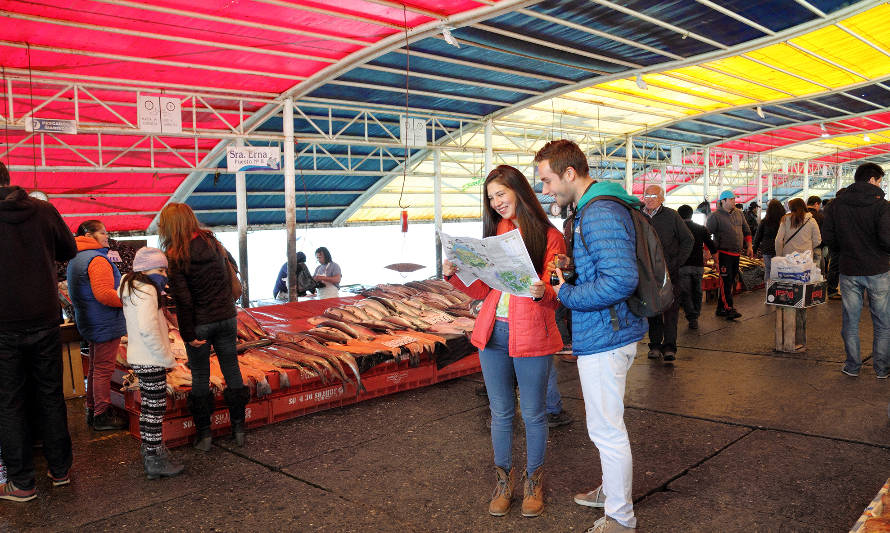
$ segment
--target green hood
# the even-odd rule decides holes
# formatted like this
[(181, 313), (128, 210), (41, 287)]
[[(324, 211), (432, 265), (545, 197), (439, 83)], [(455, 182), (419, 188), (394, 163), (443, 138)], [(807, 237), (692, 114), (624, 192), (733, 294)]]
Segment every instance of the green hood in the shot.
[(612, 182), (598, 182), (591, 185), (584, 194), (578, 203), (577, 210), (578, 212), (592, 199), (599, 196), (613, 196), (623, 200), (634, 207), (639, 208), (642, 206), (642, 202), (636, 197), (626, 192), (622, 186), (618, 183)]

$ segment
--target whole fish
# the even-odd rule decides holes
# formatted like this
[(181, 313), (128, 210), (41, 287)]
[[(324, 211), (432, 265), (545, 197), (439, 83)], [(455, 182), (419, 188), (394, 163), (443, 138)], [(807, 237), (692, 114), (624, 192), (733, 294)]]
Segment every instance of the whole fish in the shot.
[(266, 338), (265, 339), (261, 339), (238, 343), (236, 346), (236, 350), (239, 354), (251, 349), (272, 344), (272, 339)]
[(269, 337), (268, 333), (264, 329), (248, 310), (239, 307), (237, 315), (239, 321), (241, 321), (255, 334), (259, 337)]
[(370, 296), (368, 299), (378, 302), (384, 306), (388, 312), (398, 312), (398, 310), (395, 306), (390, 298), (378, 296)]
[(344, 344), (351, 338), (347, 335), (337, 329), (325, 327), (315, 327), (305, 332), (305, 333), (320, 340), (340, 343)]
[(389, 317), (384, 317), (383, 321), (392, 323), (392, 324), (410, 329), (414, 328), (413, 324), (404, 318), (399, 316), (387, 316)]
[(290, 386), (288, 374), (280, 368), (275, 366), (271, 360), (261, 356), (265, 355), (260, 352), (251, 352), (249, 351), (239, 355), (239, 360), (253, 367), (264, 371), (265, 372), (275, 372), (279, 374), (280, 388), (289, 388)]
[(329, 319), (316, 325), (320, 327), (328, 327), (338, 329), (352, 338), (358, 338), (364, 340), (369, 340), (374, 337), (373, 332), (369, 335), (359, 330), (367, 330), (358, 324), (348, 324), (344, 322)]
[(367, 320), (372, 318), (360, 307), (356, 306), (343, 306), (343, 309), (345, 309), (356, 316), (359, 320)]
[(378, 301), (368, 298), (366, 298), (355, 303), (354, 305), (361, 307), (367, 311), (368, 309), (372, 309), (383, 315), (391, 314), (387, 307)]

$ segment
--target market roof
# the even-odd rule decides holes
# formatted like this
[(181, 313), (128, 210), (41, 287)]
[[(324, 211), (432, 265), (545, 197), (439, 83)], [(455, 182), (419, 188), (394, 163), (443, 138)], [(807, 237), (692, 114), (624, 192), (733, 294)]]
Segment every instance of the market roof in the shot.
[[(496, 161), (528, 168), (531, 153), (553, 135), (581, 136), (599, 151), (604, 178), (621, 174), (627, 135), (633, 136), (634, 151), (653, 152), (653, 163), (665, 166), (672, 145), (684, 147), (683, 162), (701, 166), (703, 149), (761, 154), (768, 159), (811, 160), (837, 163), (886, 153), (890, 138), (883, 109), (890, 103), (890, 40), (881, 31), (890, 18), (890, 7), (881, 2), (818, 0), (655, 2), (648, 0), (497, 1), (431, 1), (345, 0), (332, 5), (274, 0), (142, 3), (128, 0), (50, 1), (4, 4), (0, 51), (7, 121), (4, 156), (22, 184), (47, 192), (72, 225), (87, 217), (102, 217), (113, 230), (145, 230), (166, 201), (188, 202), (206, 224), (235, 224), (234, 176), (225, 171), (224, 149), (239, 137), (256, 146), (282, 143), (282, 98), (294, 97), (298, 222), (324, 224), (398, 219), (399, 205), (409, 206), (413, 218), (432, 218), (431, 182), (433, 152), (442, 156), (445, 218), (479, 217), (480, 197), (477, 184), (483, 164), (485, 120), (492, 118)], [(167, 94), (182, 101), (183, 134), (144, 134), (136, 125), (136, 93)], [(284, 223), (282, 174), (257, 172), (248, 174), (248, 222), (253, 225)], [(398, 135), (399, 120), (405, 113), (428, 120), (429, 141), (448, 149), (405, 148)], [(24, 115), (77, 120), (77, 135), (24, 132)], [(672, 172), (693, 182), (701, 172), (692, 167)], [(643, 182), (653, 169), (644, 162), (637, 177)]]

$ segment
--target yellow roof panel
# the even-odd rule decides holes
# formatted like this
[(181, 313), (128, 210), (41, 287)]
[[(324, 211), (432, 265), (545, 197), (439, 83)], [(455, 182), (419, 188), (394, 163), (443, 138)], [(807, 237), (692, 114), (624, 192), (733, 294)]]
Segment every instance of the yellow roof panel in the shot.
[(785, 43), (780, 43), (747, 53), (750, 58), (757, 59), (773, 66), (811, 81), (828, 87), (832, 89), (862, 82), (866, 79), (839, 68), (791, 46)]
[[(826, 90), (818, 85), (804, 81), (770, 67), (764, 66), (752, 60), (739, 56), (734, 56), (707, 63), (707, 65), (723, 72), (729, 73), (747, 80), (753, 80), (775, 90), (785, 91), (797, 96), (812, 94)], [(749, 55), (758, 59), (762, 59), (762, 54), (756, 54), (750, 51)]]
[[(839, 28), (835, 26), (829, 26), (809, 33), (791, 40), (791, 42), (840, 65), (871, 78), (886, 76), (890, 69), (890, 57)], [(873, 30), (874, 21), (863, 21), (859, 26)], [(880, 18), (890, 24), (890, 16)], [(881, 10), (890, 15), (890, 8)], [(854, 30), (845, 22), (845, 27)], [(889, 45), (890, 39), (886, 39)], [(884, 32), (879, 33), (883, 36)]]
[(738, 105), (755, 104), (757, 100), (747, 96), (742, 96), (697, 83), (686, 78), (682, 78), (669, 75), (670, 73), (664, 74), (654, 74), (643, 76), (649, 87), (656, 87), (688, 93), (710, 99), (714, 99), (734, 106)]
[[(646, 98), (660, 102), (696, 108), (702, 112), (726, 107), (726, 103), (720, 101), (713, 97), (702, 97), (679, 90), (674, 90), (653, 85), (647, 85), (647, 89), (641, 89), (636, 83), (635, 78), (615, 80), (597, 85), (597, 89), (613, 92), (619, 100), (626, 96)], [(642, 79), (647, 82), (648, 74)]]
[(670, 71), (668, 73), (714, 87), (722, 87), (729, 91), (744, 94), (761, 101), (765, 101), (785, 98), (790, 96), (784, 92), (778, 91), (763, 87), (745, 79), (741, 79), (701, 66), (689, 66)]
[[(883, 2), (882, 4), (867, 11), (844, 20), (840, 23), (846, 28), (887, 51), (890, 51), (890, 34), (888, 34), (887, 29), (890, 25), (890, 6)], [(871, 64), (867, 61), (866, 64), (853, 70), (860, 70), (871, 69)], [(858, 66), (859, 56), (851, 56), (850, 59), (856, 59)], [(871, 75), (886, 75), (886, 70), (878, 74)], [(864, 55), (862, 59), (868, 59), (871, 55)]]
[(578, 92), (580, 92), (600, 98), (607, 103), (611, 101), (621, 106), (634, 105), (645, 106), (651, 109), (655, 109), (668, 110), (681, 113), (688, 116), (697, 114), (702, 111), (696, 108), (692, 109), (679, 103), (672, 103), (664, 101), (651, 99), (634, 95), (620, 93), (613, 90), (608, 91), (600, 89), (600, 85), (582, 89)]

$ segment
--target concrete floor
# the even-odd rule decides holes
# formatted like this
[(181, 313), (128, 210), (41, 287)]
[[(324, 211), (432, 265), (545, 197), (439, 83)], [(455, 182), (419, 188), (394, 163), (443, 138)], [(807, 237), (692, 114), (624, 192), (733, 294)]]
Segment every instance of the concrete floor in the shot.
[[(53, 489), (45, 478), (38, 481), (39, 499), (24, 505), (0, 501), (0, 531), (331, 531), (466, 532), (585, 531), (603, 512), (573, 504), (573, 493), (594, 488), (601, 476), (597, 451), (587, 437), (583, 421), (584, 406), (574, 365), (560, 362), (560, 384), (566, 409), (577, 418), (574, 424), (551, 431), (546, 467), (546, 511), (540, 518), (523, 519), (516, 504), (507, 517), (495, 518), (486, 514), (492, 483), (490, 436), (484, 424), (488, 400), (473, 393), (481, 374), (308, 416), (251, 431), (247, 447), (233, 451), (224, 439), (207, 455), (184, 448), (173, 451), (188, 465), (185, 476), (152, 482), (143, 478), (137, 443), (126, 433), (94, 433), (84, 428), (81, 401), (68, 404), (76, 457), (71, 486)], [(809, 311), (809, 351), (798, 355), (773, 354), (773, 315), (758, 293), (740, 296), (736, 305), (745, 316), (734, 324), (715, 317), (709, 304), (698, 331), (689, 331), (681, 318), (679, 360), (672, 367), (646, 360), (644, 343), (628, 379), (626, 420), (634, 454), (634, 497), (640, 532), (847, 531), (890, 474), (888, 382), (877, 380), (867, 361), (858, 379), (842, 375), (843, 347), (840, 337), (840, 302), (834, 301)], [(516, 463), (524, 464), (524, 438), (517, 424)], [(871, 345), (871, 324), (867, 317), (862, 326), (863, 346)]]

